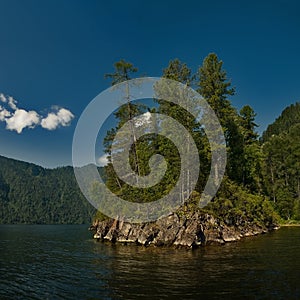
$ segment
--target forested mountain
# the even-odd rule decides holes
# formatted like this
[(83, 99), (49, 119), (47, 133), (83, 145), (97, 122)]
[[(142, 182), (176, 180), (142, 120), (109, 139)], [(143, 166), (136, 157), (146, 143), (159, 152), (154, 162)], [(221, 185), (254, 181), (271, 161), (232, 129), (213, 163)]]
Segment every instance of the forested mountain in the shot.
[(290, 127), (299, 123), (300, 123), (300, 103), (298, 102), (284, 109), (280, 116), (276, 119), (274, 123), (270, 124), (267, 128), (267, 129), (262, 135), (262, 141), (265, 142), (269, 140), (272, 136), (273, 135), (277, 135), (284, 132), (289, 131)]
[(72, 167), (62, 167), (54, 169), (46, 169), (37, 165), (7, 158), (0, 156), (0, 223), (26, 223), (49, 224), (66, 224), (73, 223), (78, 224), (85, 223), (89, 223), (95, 212), (94, 208), (88, 203), (81, 193), (76, 182)]
[(300, 103), (296, 103), (286, 108), (273, 124), (269, 125), (266, 131), (263, 135), (263, 142), (262, 147), (264, 155), (264, 182), (265, 192), (271, 199), (274, 203), (275, 207), (284, 219), (300, 219)]

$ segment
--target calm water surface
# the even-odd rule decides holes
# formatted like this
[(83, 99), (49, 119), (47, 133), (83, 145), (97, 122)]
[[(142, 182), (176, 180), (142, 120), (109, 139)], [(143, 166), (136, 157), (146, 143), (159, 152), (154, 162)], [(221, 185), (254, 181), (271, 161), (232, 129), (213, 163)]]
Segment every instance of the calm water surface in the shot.
[(242, 241), (221, 246), (211, 246), (191, 251), (184, 250), (144, 248), (135, 246), (114, 246), (97, 242), (91, 239), (91, 233), (86, 230), (88, 226), (66, 225), (0, 225), (0, 299), (193, 299), (300, 299), (300, 227), (283, 228), (274, 233), (252, 238), (247, 238)]

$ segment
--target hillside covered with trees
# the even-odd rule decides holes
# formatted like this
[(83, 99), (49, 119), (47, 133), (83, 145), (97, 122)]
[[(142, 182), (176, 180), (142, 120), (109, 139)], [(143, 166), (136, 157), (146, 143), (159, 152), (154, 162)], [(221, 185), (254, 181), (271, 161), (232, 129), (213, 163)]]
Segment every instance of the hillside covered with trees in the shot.
[(269, 125), (262, 137), (262, 147), (264, 158), (264, 164), (263, 168), (264, 174), (264, 191), (270, 198), (276, 209), (284, 219), (293, 219), (300, 220), (300, 103), (296, 103), (286, 108), (273, 124)]
[(64, 167), (53, 169), (46, 169), (37, 165), (7, 158), (0, 156), (0, 224), (19, 223), (32, 224), (30, 223), (43, 224), (85, 224), (89, 223), (95, 213), (94, 209), (82, 195), (77, 185), (72, 167)]
[(291, 105), (285, 108), (281, 114), (273, 123), (268, 126), (266, 130), (262, 135), (262, 142), (267, 142), (274, 135), (278, 135), (285, 132), (289, 131), (291, 127), (300, 123), (300, 103), (298, 102), (296, 103)]

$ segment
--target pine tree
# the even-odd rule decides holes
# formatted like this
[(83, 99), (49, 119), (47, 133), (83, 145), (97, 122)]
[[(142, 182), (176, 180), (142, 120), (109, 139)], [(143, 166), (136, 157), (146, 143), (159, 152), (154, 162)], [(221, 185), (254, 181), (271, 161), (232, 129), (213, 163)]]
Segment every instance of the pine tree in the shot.
[(242, 155), (243, 159), (242, 165), (243, 169), (243, 174), (242, 181), (243, 185), (249, 189), (254, 192), (262, 192), (262, 165), (263, 157), (262, 153), (261, 148), (258, 141), (258, 135), (255, 128), (259, 126), (255, 122), (256, 113), (254, 111), (251, 106), (247, 105), (240, 110), (239, 126), (242, 137), (243, 143), (243, 151)]
[[(177, 132), (167, 132), (182, 145), (186, 145), (185, 153), (189, 156), (192, 156), (192, 151), (189, 146), (192, 138), (197, 146), (199, 152), (195, 155), (199, 155), (201, 170), (196, 190), (201, 189), (205, 183), (208, 167), (207, 158), (204, 154), (203, 148), (205, 144), (207, 147), (207, 139), (204, 134), (199, 121), (194, 117), (200, 113), (198, 103), (194, 101), (188, 94), (188, 89), (193, 83), (195, 78), (192, 74), (191, 69), (184, 63), (177, 59), (175, 59), (170, 61), (167, 67), (163, 71), (163, 76), (164, 78), (176, 81), (182, 84), (180, 88), (178, 88), (178, 84), (169, 82), (168, 84), (162, 83), (157, 87), (158, 91), (170, 99), (176, 99), (176, 103), (169, 102), (162, 99), (156, 99), (159, 104), (158, 109), (159, 113), (167, 115), (172, 118), (185, 127), (189, 134), (183, 136), (178, 134)], [(166, 141), (159, 147), (164, 150), (164, 152), (168, 158), (173, 174), (178, 173), (180, 169), (180, 157), (175, 155), (174, 146), (170, 141)], [(183, 168), (183, 179), (181, 186), (180, 198), (182, 203), (186, 201), (191, 192), (190, 188), (192, 169), (196, 166), (193, 166), (191, 161), (188, 161), (188, 167), (185, 171)], [(163, 121), (161, 124), (162, 129), (166, 131), (170, 131), (170, 129), (164, 127)]]
[[(219, 60), (216, 54), (210, 53), (204, 60), (202, 65), (198, 71), (198, 91), (212, 108), (218, 118), (223, 129), (226, 141), (228, 158), (227, 163), (227, 173), (230, 179), (232, 179), (239, 183), (242, 181), (242, 166), (241, 157), (243, 150), (243, 145), (242, 138), (238, 122), (239, 117), (236, 111), (232, 106), (227, 97), (234, 95), (235, 89), (231, 87), (230, 81), (228, 81), (226, 72), (223, 68), (223, 62)], [(216, 174), (219, 174), (216, 169)]]
[(258, 139), (258, 135), (255, 131), (258, 126), (255, 122), (256, 113), (254, 111), (251, 106), (247, 105), (240, 110), (240, 113), (241, 119), (240, 124), (242, 131), (243, 139), (245, 144), (250, 144)]
[(121, 181), (117, 177), (111, 163), (111, 149), (113, 140), (118, 129), (120, 129), (125, 122), (130, 121), (130, 132), (124, 137), (125, 141), (117, 141), (121, 150), (123, 142), (127, 142), (128, 136), (132, 136), (133, 140), (131, 141), (133, 145), (132, 149), (133, 163), (133, 170), (140, 176), (139, 165), (139, 159), (137, 153), (137, 144), (134, 125), (132, 120), (134, 116), (141, 114), (141, 109), (138, 105), (134, 104), (130, 101), (130, 88), (128, 80), (132, 79), (130, 76), (138, 70), (133, 64), (124, 60), (120, 60), (114, 64), (115, 72), (110, 74), (106, 74), (104, 78), (108, 78), (112, 79), (112, 86), (121, 83), (125, 81), (126, 90), (125, 91), (125, 96), (124, 96), (126, 103), (120, 107), (118, 111), (114, 113), (115, 116), (119, 121), (117, 128), (112, 130), (108, 131), (107, 135), (104, 140), (105, 150), (108, 156), (109, 163), (106, 169), (108, 176), (108, 185), (114, 190), (117, 186), (120, 190), (121, 186)]
[(219, 60), (216, 54), (210, 53), (204, 60), (202, 65), (199, 69), (198, 74), (199, 79), (198, 86), (198, 91), (204, 98), (209, 104), (216, 114), (220, 121), (222, 126), (226, 127), (228, 124), (228, 119), (234, 115), (235, 111), (227, 97), (234, 95), (235, 89), (231, 87), (230, 81), (228, 81), (226, 71), (222, 69), (223, 62)]

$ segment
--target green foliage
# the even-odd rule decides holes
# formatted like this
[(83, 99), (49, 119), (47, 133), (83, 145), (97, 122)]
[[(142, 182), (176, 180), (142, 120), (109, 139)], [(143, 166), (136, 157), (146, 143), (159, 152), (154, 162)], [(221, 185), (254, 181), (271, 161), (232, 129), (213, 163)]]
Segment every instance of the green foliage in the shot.
[(75, 224), (89, 223), (95, 211), (93, 207), (88, 203), (82, 195), (77, 185), (72, 167), (64, 167), (51, 170), (32, 164), (10, 159), (0, 156), (0, 223), (24, 223), (29, 224), (33, 223), (40, 224)]
[[(169, 116), (182, 124), (189, 133), (190, 136), (180, 136), (175, 132), (173, 134), (173, 138), (179, 140), (181, 144), (188, 144), (190, 137), (191, 136), (196, 145), (198, 150), (200, 165), (200, 169), (199, 178), (196, 189), (199, 190), (203, 189), (209, 173), (210, 153), (210, 149), (207, 138), (201, 125), (200, 120), (196, 120), (194, 116), (199, 114), (200, 110), (196, 102), (188, 98), (185, 92), (178, 93), (177, 87), (173, 88), (171, 84), (160, 84), (157, 88), (159, 95), (162, 90), (164, 95), (168, 95), (172, 99), (176, 99), (180, 105), (159, 99), (155, 99), (159, 105), (158, 112)], [(167, 67), (163, 71), (163, 77), (167, 79), (174, 80), (181, 83), (186, 87), (192, 86), (197, 76), (192, 75), (191, 69), (184, 63), (182, 63), (178, 58), (170, 61)], [(160, 149), (166, 148), (169, 144), (169, 152), (167, 153), (167, 157), (172, 160), (172, 165), (173, 169), (172, 173), (179, 172), (180, 168), (180, 156), (174, 157), (174, 147), (169, 140), (159, 144)], [(186, 199), (185, 194), (191, 194), (188, 185), (190, 181), (189, 172), (184, 175), (185, 181), (182, 182), (180, 197), (183, 203)], [(161, 124), (164, 132), (170, 133), (168, 128), (164, 130), (164, 123)], [(193, 113), (193, 115), (185, 109), (188, 106)], [(189, 156), (191, 154), (191, 149), (187, 148), (186, 150)], [(193, 166), (189, 166), (191, 169)]]
[(280, 116), (276, 119), (274, 123), (270, 124), (267, 128), (267, 130), (263, 133), (262, 138), (262, 142), (266, 142), (270, 140), (270, 137), (271, 139), (273, 135), (278, 135), (289, 130), (292, 126), (300, 123), (300, 103), (298, 102), (284, 109)]
[(234, 95), (235, 89), (231, 87), (231, 83), (227, 78), (226, 72), (223, 68), (223, 62), (219, 60), (216, 54), (211, 53), (204, 59), (203, 64), (199, 69), (198, 75), (199, 79), (198, 86), (198, 91), (210, 105), (216, 114), (223, 128), (227, 146), (227, 156), (228, 160), (227, 167), (227, 174), (230, 179), (243, 186), (249, 188), (254, 192), (261, 191), (261, 177), (260, 164), (261, 158), (259, 146), (257, 140), (258, 136), (254, 129), (258, 126), (255, 123), (255, 113), (249, 105), (244, 106), (241, 110), (239, 115), (227, 97)]
[(202, 65), (199, 69), (198, 75), (199, 77), (198, 87), (199, 85), (198, 91), (208, 102), (216, 114), (220, 121), (222, 126), (226, 127), (228, 118), (236, 113), (227, 97), (234, 95), (235, 89), (230, 87), (231, 85), (227, 78), (226, 71), (222, 69), (223, 62), (219, 60), (215, 53), (210, 53), (204, 60)]
[(268, 198), (262, 195), (255, 195), (245, 189), (227, 178), (225, 178), (222, 183), (221, 187), (214, 201), (209, 204), (207, 209), (210, 209), (216, 216), (220, 217), (229, 225), (242, 225), (246, 223), (252, 223), (263, 226), (270, 226), (279, 222), (280, 219), (278, 215), (274, 210), (274, 208)]
[(138, 70), (137, 68), (133, 66), (133, 64), (122, 59), (114, 64), (115, 72), (111, 74), (105, 74), (105, 78), (109, 78), (112, 79), (112, 86), (114, 85), (130, 79), (131, 74), (137, 72)]
[(240, 123), (243, 139), (245, 143), (246, 144), (250, 144), (258, 139), (258, 135), (255, 131), (256, 127), (258, 126), (255, 122), (256, 113), (254, 111), (251, 106), (247, 105), (240, 110)]
[[(270, 226), (278, 221), (279, 217), (274, 210), (273, 203), (263, 193), (266, 189), (264, 185), (263, 169), (264, 165), (264, 154), (258, 141), (258, 136), (256, 132), (255, 113), (249, 105), (244, 106), (239, 112), (232, 106), (228, 97), (234, 95), (234, 91), (223, 68), (223, 64), (215, 54), (209, 54), (204, 60), (197, 74), (193, 75), (190, 68), (184, 63), (177, 59), (170, 61), (168, 66), (163, 71), (163, 77), (180, 82), (185, 86), (197, 85), (199, 93), (206, 99), (217, 115), (224, 130), (227, 147), (228, 161), (226, 177), (217, 195), (209, 205), (203, 210), (214, 214), (229, 224), (237, 224), (254, 223), (260, 225)], [(146, 111), (157, 112), (167, 115), (176, 120), (187, 129), (197, 145), (200, 162), (200, 171), (198, 183), (191, 195), (187, 202), (178, 210), (178, 214), (187, 216), (189, 212), (197, 210), (200, 197), (207, 180), (210, 170), (211, 149), (200, 120), (196, 120), (184, 107), (187, 105), (184, 94), (174, 93), (171, 84), (157, 83), (156, 89), (158, 96), (155, 100), (158, 106), (145, 108), (137, 104), (130, 104), (130, 86), (127, 86), (127, 102), (114, 114), (118, 122), (117, 127), (110, 130), (105, 139), (105, 149), (110, 158), (112, 141), (118, 129), (126, 122), (130, 121), (134, 117)], [(180, 170), (180, 158), (175, 146), (171, 141), (162, 136), (146, 135), (142, 138), (135, 141), (130, 153), (130, 160), (132, 168), (139, 176), (147, 175), (150, 171), (148, 161), (155, 154), (162, 154), (167, 162), (167, 171), (160, 184), (149, 189), (136, 189), (129, 186), (120, 180), (115, 173), (111, 163), (106, 167), (106, 175), (109, 188), (118, 195), (129, 201), (144, 202), (154, 201), (166, 194), (175, 186)], [(132, 64), (122, 61), (118, 68), (115, 64), (116, 73), (108, 76), (114, 79), (119, 78), (113, 84), (129, 79), (129, 70), (135, 69)], [(159, 95), (160, 90), (169, 97), (177, 97), (179, 105), (165, 101)], [(182, 201), (187, 200), (185, 195), (186, 189), (184, 182), (178, 196)], [(163, 132), (170, 133), (168, 128), (164, 126), (164, 122), (158, 122)], [(199, 109), (192, 101), (188, 107), (194, 107), (196, 114)], [(122, 151), (122, 141), (117, 141), (119, 147), (118, 151)], [(188, 173), (184, 175), (186, 182), (190, 181)], [(294, 209), (299, 207), (299, 202), (293, 204)], [(131, 133), (134, 137), (134, 125)], [(286, 205), (283, 209), (287, 210), (289, 205)]]
[[(114, 113), (115, 117), (118, 121), (116, 128), (112, 128), (107, 134), (104, 140), (105, 151), (108, 155), (109, 163), (105, 168), (107, 179), (106, 183), (109, 189), (119, 196), (128, 201), (143, 202), (147, 202), (156, 200), (158, 196), (165, 196), (170, 189), (169, 187), (173, 187), (178, 177), (178, 172), (174, 172), (172, 166), (178, 169), (178, 163), (175, 162), (174, 157), (178, 156), (178, 151), (174, 151), (174, 145), (169, 143), (161, 136), (155, 136), (152, 134), (147, 134), (138, 140), (136, 137), (136, 128), (132, 119), (137, 116), (150, 111), (155, 112), (155, 108), (148, 108), (144, 105), (140, 103), (134, 103), (130, 102), (130, 90), (131, 86), (127, 83), (125, 94), (125, 103)], [(160, 154), (165, 157), (168, 167), (166, 174), (160, 183), (150, 188), (141, 189), (130, 186), (120, 179), (118, 177), (111, 162), (112, 148), (112, 144), (115, 139), (114, 146), (117, 152), (121, 153), (124, 149), (124, 145), (128, 142), (128, 136), (132, 142), (129, 161), (133, 171), (141, 177), (150, 173), (149, 160), (154, 154)], [(132, 64), (123, 60), (115, 64), (115, 73), (106, 77), (113, 78), (112, 85), (114, 85), (125, 80), (129, 80), (131, 73), (137, 70)], [(116, 140), (115, 141), (116, 133), (126, 122), (130, 122), (130, 130)], [(172, 156), (168, 155), (172, 150)]]
[[(285, 127), (282, 128), (274, 126), (282, 132), (277, 135), (273, 134), (262, 146), (264, 157), (264, 185), (266, 194), (272, 198), (276, 208), (283, 219), (300, 219), (300, 209), (299, 205), (300, 199), (300, 124), (296, 124), (289, 127), (288, 130), (284, 130)], [(291, 109), (285, 111), (284, 117), (288, 117), (286, 112), (289, 111), (293, 117), (295, 115)], [(298, 106), (291, 106), (297, 110), (298, 110)]]
[(232, 106), (228, 98), (228, 96), (234, 95), (235, 89), (231, 87), (230, 81), (228, 81), (226, 72), (223, 68), (223, 62), (219, 60), (216, 54), (210, 53), (204, 60), (202, 66), (199, 68), (197, 76), (198, 82), (197, 81), (198, 91), (209, 104), (218, 118), (223, 129), (227, 146), (228, 157), (227, 172), (229, 177), (234, 180), (238, 180), (242, 177), (242, 173), (240, 160), (242, 151), (242, 139), (237, 122), (238, 116), (236, 111)]

